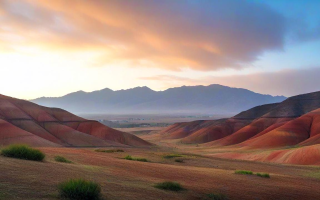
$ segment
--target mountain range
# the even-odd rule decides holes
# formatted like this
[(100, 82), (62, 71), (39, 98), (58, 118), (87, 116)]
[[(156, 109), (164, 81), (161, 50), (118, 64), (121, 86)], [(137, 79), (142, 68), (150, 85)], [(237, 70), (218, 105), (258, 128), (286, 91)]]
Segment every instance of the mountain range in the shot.
[(207, 86), (185, 86), (168, 89), (164, 91), (154, 91), (147, 87), (138, 87), (130, 89), (114, 91), (107, 88), (102, 90), (90, 92), (79, 91), (60, 97), (42, 97), (30, 101), (43, 106), (62, 108), (74, 113), (83, 114), (95, 114), (99, 113), (104, 114), (106, 113), (111, 114), (234, 114), (258, 105), (280, 102), (287, 98), (283, 96), (275, 96), (259, 94), (245, 89), (228, 87), (220, 85), (215, 84)]

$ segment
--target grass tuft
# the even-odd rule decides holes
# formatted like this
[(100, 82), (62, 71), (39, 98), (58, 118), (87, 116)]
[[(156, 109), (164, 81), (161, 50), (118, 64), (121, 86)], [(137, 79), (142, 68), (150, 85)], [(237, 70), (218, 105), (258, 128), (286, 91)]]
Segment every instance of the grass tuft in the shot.
[(143, 162), (148, 162), (148, 160), (144, 158), (137, 158), (134, 160), (138, 161)]
[(16, 158), (20, 159), (38, 161), (43, 161), (44, 157), (45, 159), (45, 154), (40, 151), (41, 150), (34, 149), (26, 145), (11, 145), (1, 150), (1, 155), (8, 157)]
[(73, 162), (61, 156), (55, 156), (54, 160), (55, 158), (55, 161), (60, 162), (67, 163), (71, 163)]
[(236, 173), (234, 174), (240, 174), (249, 175), (253, 175), (253, 172), (252, 171), (238, 170), (234, 172)]
[(124, 152), (124, 150), (120, 149), (97, 149), (94, 151), (98, 152), (111, 153), (121, 152)]
[(135, 158), (129, 155), (128, 155), (123, 159), (130, 160), (131, 160), (143, 162), (148, 162), (148, 160), (144, 158)]
[(176, 182), (167, 181), (165, 182), (158, 183), (153, 187), (160, 189), (165, 190), (176, 191), (180, 191), (185, 189), (180, 185), (180, 184)]
[(211, 194), (207, 194), (207, 196), (203, 199), (206, 200), (225, 200), (229, 199), (223, 194), (217, 193), (209, 193)]
[(260, 177), (266, 178), (270, 178), (270, 175), (267, 173), (257, 173), (256, 175)]
[(62, 198), (72, 199), (77, 200), (96, 200), (100, 199), (101, 188), (99, 184), (96, 183), (91, 181), (87, 181), (83, 179), (72, 179), (70, 180), (62, 183), (58, 185), (59, 193)]
[(183, 163), (185, 161), (182, 159), (175, 159), (175, 162)]
[(133, 160), (133, 157), (129, 155), (128, 155), (123, 159), (129, 160)]
[(169, 155), (165, 155), (162, 157), (168, 159), (172, 158), (183, 157), (183, 155), (177, 154), (167, 154)]

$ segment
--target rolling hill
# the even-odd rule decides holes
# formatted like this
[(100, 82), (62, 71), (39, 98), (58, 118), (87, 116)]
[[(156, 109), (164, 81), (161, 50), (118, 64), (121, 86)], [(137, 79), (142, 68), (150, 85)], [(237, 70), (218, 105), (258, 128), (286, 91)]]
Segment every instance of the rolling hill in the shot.
[(146, 87), (137, 87), (132, 89), (115, 91), (108, 89), (86, 93), (82, 91), (71, 93), (61, 97), (49, 98), (51, 97), (44, 97), (32, 100), (31, 101), (40, 105), (51, 107), (57, 107), (65, 109), (71, 112), (84, 114), (91, 113), (98, 114), (96, 113), (127, 114), (234, 114), (258, 105), (280, 102), (286, 98), (281, 96), (262, 95), (245, 89), (233, 88), (215, 84), (207, 86), (186, 86), (168, 89), (164, 91), (154, 91)]
[(177, 123), (167, 128), (161, 132), (163, 138), (180, 138), (183, 143), (205, 143), (204, 146), (214, 147), (235, 145), (242, 148), (270, 148), (294, 146), (303, 146), (316, 144), (320, 144), (320, 92), (315, 92), (291, 97), (280, 103), (270, 104), (255, 107), (246, 111), (240, 113), (232, 118), (219, 120), (207, 121), (198, 121), (186, 123)]
[(51, 108), (40, 106), (31, 102), (0, 95), (0, 145), (5, 145), (17, 143), (27, 144), (33, 146), (52, 146), (56, 147), (60, 146), (73, 147), (86, 147), (109, 146), (122, 146), (126, 145), (135, 146), (149, 146), (151, 144), (133, 135), (116, 130), (103, 125), (96, 121), (88, 120), (85, 119), (72, 114), (64, 110), (56, 108)]

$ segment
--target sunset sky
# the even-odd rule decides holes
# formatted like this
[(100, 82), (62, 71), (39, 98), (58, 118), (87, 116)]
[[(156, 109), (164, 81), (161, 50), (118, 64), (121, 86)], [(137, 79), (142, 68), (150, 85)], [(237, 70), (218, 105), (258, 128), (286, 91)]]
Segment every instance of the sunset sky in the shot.
[(320, 0), (270, 0), (266, 1), (248, 0), (100, 0), (0, 0), (0, 94), (26, 99), (31, 99), (43, 96), (59, 96), (79, 90), (90, 91), (108, 88), (115, 90), (132, 88), (138, 86), (147, 86), (156, 91), (184, 85), (201, 85), (218, 84), (249, 89), (259, 93), (288, 96), (320, 90)]

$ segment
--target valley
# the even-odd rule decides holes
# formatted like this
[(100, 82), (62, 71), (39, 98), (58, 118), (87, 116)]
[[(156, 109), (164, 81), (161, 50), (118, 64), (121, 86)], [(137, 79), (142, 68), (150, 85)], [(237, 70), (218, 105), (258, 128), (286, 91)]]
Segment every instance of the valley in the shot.
[[(25, 101), (4, 96), (0, 97), (0, 112), (2, 120), (1, 138), (0, 142), (3, 148), (9, 144), (27, 144), (40, 150), (46, 156), (43, 162), (21, 160), (0, 156), (0, 170), (4, 172), (1, 177), (0, 199), (59, 199), (57, 188), (59, 182), (73, 178), (83, 178), (97, 182), (101, 186), (103, 199), (183, 199), (198, 200), (209, 199), (210, 195), (222, 195), (229, 199), (320, 199), (320, 192), (316, 189), (320, 182), (320, 142), (318, 142), (318, 126), (320, 111), (316, 109), (319, 105), (319, 92), (289, 98), (281, 103), (261, 105), (240, 113), (230, 118), (223, 119), (200, 117), (193, 122), (194, 117), (168, 116), (107, 116), (97, 115), (87, 119), (79, 117), (61, 109), (47, 108)], [(137, 127), (127, 128), (110, 128), (102, 124), (100, 118), (115, 120), (131, 119)], [(172, 181), (180, 183), (185, 190), (178, 192), (159, 190), (153, 186), (161, 181)], [(140, 126), (141, 119), (156, 124), (153, 126)], [(67, 159), (68, 163), (60, 163), (55, 160), (56, 155)], [(235, 174), (240, 170), (244, 170), (252, 175)], [(268, 178), (256, 176), (258, 173), (267, 174)], [(165, 126), (155, 126), (162, 123), (169, 123)], [(41, 188), (36, 194), (34, 190)], [(8, 134), (3, 130), (9, 130)]]
[(0, 0), (0, 200), (320, 200), (320, 25), (320, 0), (158, 0)]

